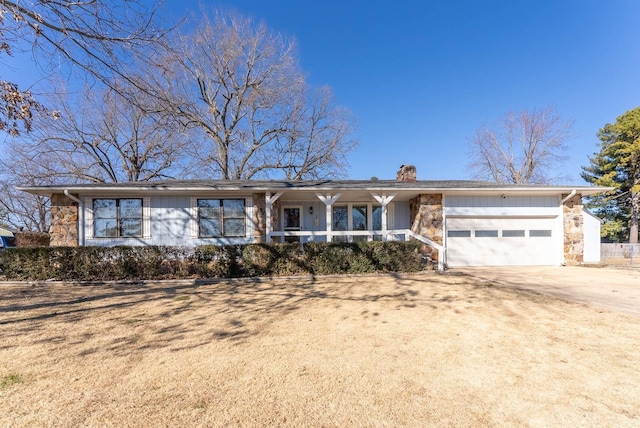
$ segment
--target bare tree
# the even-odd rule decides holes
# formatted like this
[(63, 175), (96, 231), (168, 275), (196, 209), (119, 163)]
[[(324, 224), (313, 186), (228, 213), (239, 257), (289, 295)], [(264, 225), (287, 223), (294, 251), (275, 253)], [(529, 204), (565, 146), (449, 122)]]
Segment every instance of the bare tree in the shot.
[(88, 89), (80, 94), (77, 104), (68, 99), (62, 102), (59, 120), (44, 119), (44, 123), (33, 132), (33, 144), (15, 144), (11, 147), (15, 157), (36, 166), (37, 177), (33, 173), (32, 178), (43, 181), (106, 182), (122, 182), (147, 181), (183, 175), (189, 161), (185, 147), (187, 140), (176, 124), (166, 123), (167, 118), (149, 114), (127, 100), (111, 89), (102, 90)]
[(86, 182), (94, 183), (130, 181), (146, 181), (185, 175), (190, 161), (188, 153), (184, 148), (188, 141), (175, 124), (165, 122), (166, 118), (151, 115), (127, 101), (115, 91), (107, 88), (103, 90), (89, 89), (78, 95), (78, 101), (69, 97), (60, 101), (60, 118), (36, 117), (37, 125), (29, 135), (20, 140), (10, 139), (0, 155), (0, 210), (6, 212), (6, 222), (15, 228), (23, 227), (28, 230), (47, 231), (49, 220), (47, 214), (49, 202), (46, 198), (15, 191), (15, 186)]
[(203, 13), (194, 32), (177, 38), (170, 44), (174, 49), (155, 60), (155, 67), (139, 80), (148, 84), (146, 91), (155, 94), (157, 110), (177, 119), (191, 131), (193, 141), (201, 141), (194, 151), (194, 156), (200, 163), (202, 171), (209, 171), (210, 176), (226, 179), (247, 179), (277, 175), (295, 179), (322, 176), (336, 176), (344, 171), (345, 155), (356, 145), (352, 139), (349, 112), (332, 105), (330, 90), (315, 91), (309, 89), (299, 68), (294, 41), (272, 32), (263, 24), (255, 24), (251, 19), (218, 13), (213, 22)]
[(474, 178), (493, 181), (500, 183), (527, 184), (541, 184), (553, 182), (563, 177), (551, 175), (553, 168), (566, 158), (567, 141), (571, 138), (572, 121), (563, 120), (555, 111), (553, 107), (543, 109), (518, 112), (509, 112), (500, 118), (494, 126), (485, 125), (477, 131), (470, 144), (470, 161), (468, 168)]
[[(125, 68), (131, 58), (135, 58), (163, 39), (167, 32), (156, 25), (156, 6), (147, 7), (141, 2), (131, 0), (117, 4), (103, 0), (47, 1), (43, 0), (23, 1), (0, 0), (0, 54), (13, 55), (12, 46), (24, 44), (32, 47), (32, 55), (40, 69), (49, 74), (54, 68), (59, 74), (61, 65), (67, 64), (69, 72), (75, 68), (87, 73), (107, 86), (117, 89), (112, 83), (117, 80), (129, 80), (129, 71)], [(31, 129), (34, 113), (47, 111), (44, 107), (29, 91), (18, 87), (17, 83), (4, 80), (0, 74), (0, 129), (14, 135)]]
[(0, 212), (5, 213), (0, 221), (15, 229), (24, 228), (31, 231), (47, 232), (49, 225), (48, 211), (50, 199), (40, 196), (28, 194), (15, 190), (15, 186), (22, 185), (34, 185), (53, 184), (50, 182), (41, 180), (36, 170), (37, 166), (21, 162), (21, 159), (16, 159), (11, 151), (5, 151), (0, 154)]
[(331, 92), (328, 87), (323, 87), (311, 93), (308, 98), (301, 97), (302, 103), (294, 108), (295, 113), (284, 136), (279, 138), (275, 148), (271, 153), (275, 153), (279, 158), (272, 164), (283, 170), (287, 179), (296, 179), (310, 178), (321, 179), (338, 175), (336, 169), (347, 165), (346, 156), (357, 145), (350, 137), (353, 121), (349, 111), (331, 105)]

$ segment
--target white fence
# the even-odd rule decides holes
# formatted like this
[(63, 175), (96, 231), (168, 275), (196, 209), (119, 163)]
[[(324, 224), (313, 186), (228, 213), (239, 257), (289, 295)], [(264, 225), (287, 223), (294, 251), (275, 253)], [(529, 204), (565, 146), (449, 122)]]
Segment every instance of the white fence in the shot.
[(601, 246), (601, 263), (613, 265), (623, 265), (636, 266), (640, 267), (640, 244), (612, 243), (603, 243)]
[(302, 242), (312, 241), (316, 237), (321, 237), (326, 241), (336, 237), (344, 237), (346, 242), (351, 242), (355, 236), (370, 240), (380, 239), (393, 241), (398, 240), (403, 240), (408, 241), (412, 238), (424, 243), (437, 250), (438, 256), (438, 270), (443, 272), (444, 266), (445, 248), (441, 245), (408, 229), (402, 229), (400, 230), (374, 231), (274, 231), (270, 232), (268, 240), (272, 238), (299, 237), (297, 238), (305, 237), (310, 238)]

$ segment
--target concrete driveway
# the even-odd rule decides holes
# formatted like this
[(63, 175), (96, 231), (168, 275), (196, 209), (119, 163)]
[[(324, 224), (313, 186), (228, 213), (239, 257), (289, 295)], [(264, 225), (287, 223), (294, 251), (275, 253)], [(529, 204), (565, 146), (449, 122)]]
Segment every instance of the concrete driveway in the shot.
[(629, 269), (585, 267), (537, 267), (473, 267), (452, 269), (452, 272), (462, 272), (473, 276), (483, 281), (495, 282), (506, 286), (538, 292), (555, 296), (565, 299), (586, 304), (590, 306), (640, 317), (640, 271)]

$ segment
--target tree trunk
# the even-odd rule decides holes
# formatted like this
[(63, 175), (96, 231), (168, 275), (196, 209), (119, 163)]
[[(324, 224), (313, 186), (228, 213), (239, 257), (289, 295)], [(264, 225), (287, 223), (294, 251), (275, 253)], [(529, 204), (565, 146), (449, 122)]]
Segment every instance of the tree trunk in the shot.
[(638, 218), (640, 214), (640, 193), (632, 191), (631, 198), (631, 205), (630, 228), (629, 243), (634, 244), (638, 244)]

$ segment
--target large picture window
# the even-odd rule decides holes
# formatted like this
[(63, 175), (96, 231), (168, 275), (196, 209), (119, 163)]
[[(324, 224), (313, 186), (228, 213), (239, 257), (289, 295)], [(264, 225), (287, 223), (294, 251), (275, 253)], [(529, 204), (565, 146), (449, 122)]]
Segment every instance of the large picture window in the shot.
[[(333, 206), (332, 213), (332, 221), (331, 230), (336, 231), (375, 231), (382, 230), (382, 207), (378, 205), (364, 204), (350, 204), (346, 205), (339, 205)], [(372, 238), (366, 235), (337, 235), (332, 238), (333, 242), (364, 241)], [(373, 240), (379, 240), (382, 236), (374, 236)]]
[(100, 238), (135, 237), (141, 237), (143, 228), (143, 206), (142, 199), (107, 199), (93, 199), (93, 219), (94, 231), (93, 236)]
[(198, 233), (199, 237), (244, 237), (246, 234), (245, 230), (246, 224), (245, 203), (245, 199), (198, 199)]

